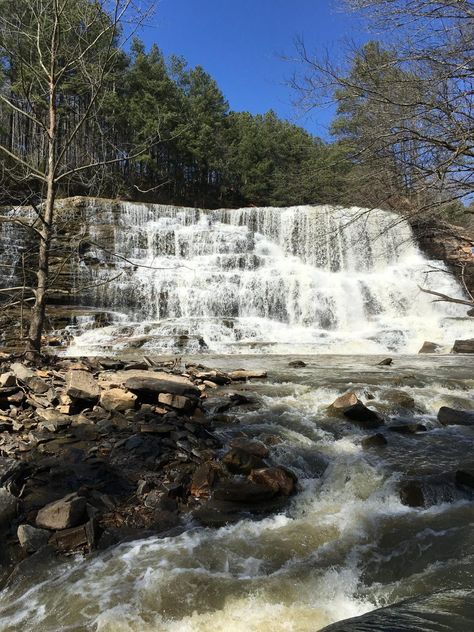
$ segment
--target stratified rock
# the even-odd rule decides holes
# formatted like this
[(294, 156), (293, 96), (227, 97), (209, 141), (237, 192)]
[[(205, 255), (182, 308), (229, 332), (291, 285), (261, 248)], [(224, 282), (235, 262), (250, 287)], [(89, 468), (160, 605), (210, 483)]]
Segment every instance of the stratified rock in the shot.
[(233, 381), (244, 381), (250, 379), (263, 379), (267, 377), (267, 372), (263, 371), (255, 371), (239, 369), (240, 370), (235, 370), (228, 373), (229, 378)]
[(66, 373), (66, 381), (65, 392), (71, 399), (89, 402), (93, 402), (97, 401), (100, 395), (100, 389), (97, 383), (93, 377), (89, 372), (82, 370), (71, 370)]
[(16, 516), (18, 505), (18, 499), (5, 489), (0, 487), (0, 527), (7, 526), (10, 520)]
[(265, 459), (269, 454), (269, 450), (265, 444), (260, 441), (250, 439), (246, 437), (237, 437), (231, 440), (230, 445), (232, 448), (236, 448), (242, 451), (260, 458)]
[(474, 425), (474, 411), (470, 411), (454, 409), (449, 407), (444, 406), (439, 409), (437, 418), (440, 423), (444, 425), (463, 425), (467, 426)]
[(437, 353), (438, 351), (441, 347), (440, 345), (434, 342), (429, 341), (425, 341), (422, 346), (418, 352), (420, 354), (424, 354)]
[(265, 467), (265, 463), (261, 458), (237, 448), (233, 448), (223, 457), (222, 461), (226, 466), (230, 472), (238, 474), (249, 474), (254, 469), (259, 469)]
[(273, 467), (269, 468), (265, 468), (252, 471), (249, 477), (250, 480), (259, 485), (269, 487), (275, 494), (279, 494), (284, 496), (288, 496), (292, 494), (295, 488), (296, 477), (281, 467)]
[(375, 447), (381, 447), (387, 445), (387, 439), (380, 433), (376, 433), (376, 434), (366, 437), (361, 441), (361, 444), (364, 449)]
[(77, 525), (83, 520), (85, 514), (86, 504), (86, 499), (75, 494), (69, 494), (63, 498), (47, 505), (38, 512), (36, 520), (36, 525), (41, 528), (56, 530), (68, 529)]
[(384, 424), (384, 422), (382, 417), (376, 412), (365, 406), (361, 401), (343, 411), (343, 415), (352, 421), (364, 424), (367, 427), (376, 427)]
[(85, 548), (90, 551), (93, 549), (95, 542), (95, 529), (93, 520), (91, 520), (86, 523), (79, 526), (56, 532), (50, 539), (50, 543), (54, 545), (57, 549), (63, 553)]
[(191, 398), (179, 395), (174, 395), (170, 393), (160, 393), (158, 397), (158, 402), (163, 405), (168, 406), (185, 414), (192, 414), (197, 405), (197, 401), (195, 398)]
[(106, 410), (113, 412), (122, 412), (134, 409), (137, 398), (136, 394), (130, 392), (120, 388), (110, 388), (110, 389), (102, 391), (100, 398), (100, 405)]
[(459, 340), (455, 341), (453, 346), (452, 353), (458, 353), (463, 354), (474, 353), (474, 337), (473, 339)]
[(20, 524), (17, 530), (17, 536), (21, 547), (28, 553), (33, 553), (37, 551), (48, 543), (51, 533), (47, 530), (36, 528), (28, 524)]
[(304, 361), (300, 360), (293, 360), (295, 361), (290, 361), (288, 364), (289, 367), (296, 368), (303, 368), (307, 366), (307, 365)]

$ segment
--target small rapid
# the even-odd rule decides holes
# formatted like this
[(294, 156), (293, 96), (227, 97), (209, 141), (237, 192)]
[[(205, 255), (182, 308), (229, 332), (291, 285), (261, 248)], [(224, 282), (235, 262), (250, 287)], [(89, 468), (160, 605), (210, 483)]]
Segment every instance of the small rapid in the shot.
[[(474, 561), (474, 502), (464, 495), (449, 500), (437, 499), (430, 506), (415, 508), (401, 504), (398, 483), (406, 476), (437, 475), (462, 467), (473, 467), (474, 431), (469, 427), (442, 427), (435, 418), (439, 405), (452, 405), (454, 401), (466, 409), (474, 409), (474, 357), (455, 358), (399, 357), (394, 367), (378, 367), (373, 356), (304, 356), (307, 368), (289, 369), (287, 357), (243, 357), (246, 368), (268, 368), (269, 380), (244, 384), (240, 390), (258, 403), (254, 406), (229, 411), (217, 430), (224, 439), (242, 434), (259, 439), (272, 438), (271, 462), (285, 465), (298, 473), (299, 491), (286, 509), (260, 520), (244, 519), (235, 524), (215, 529), (202, 527), (190, 519), (177, 532), (121, 544), (87, 558), (77, 557), (59, 566), (36, 559), (34, 573), (16, 574), (0, 595), (0, 630), (8, 631), (193, 632), (289, 632), (313, 632), (335, 622), (413, 597), (442, 591), (456, 591), (456, 611), (474, 625), (472, 602), (461, 600), (472, 588)], [(364, 449), (361, 443), (367, 432), (352, 424), (327, 415), (327, 405), (348, 389), (356, 392), (392, 420), (416, 420), (426, 425), (426, 432), (405, 436), (382, 428), (388, 442), (384, 448)], [(414, 408), (401, 412), (394, 398), (394, 390), (415, 400)], [(212, 364), (226, 371), (236, 359), (214, 355)], [(382, 613), (373, 630), (386, 631)], [(449, 613), (447, 599), (432, 602)]]

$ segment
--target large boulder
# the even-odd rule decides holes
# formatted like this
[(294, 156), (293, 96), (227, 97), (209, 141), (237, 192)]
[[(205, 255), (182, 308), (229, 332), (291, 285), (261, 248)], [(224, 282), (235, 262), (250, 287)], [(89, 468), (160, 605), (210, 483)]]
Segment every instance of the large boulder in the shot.
[(287, 496), (291, 495), (295, 489), (296, 477), (289, 471), (281, 467), (271, 467), (252, 471), (248, 479), (259, 485), (268, 487), (270, 489), (276, 494)]
[(470, 411), (454, 409), (446, 406), (442, 406), (439, 410), (437, 417), (439, 422), (444, 425), (462, 425), (469, 426), (474, 425), (474, 411)]
[(217, 500), (228, 501), (246, 504), (256, 503), (273, 498), (276, 494), (275, 489), (267, 484), (259, 484), (250, 480), (237, 478), (237, 479), (222, 480), (216, 487), (212, 496)]
[(200, 397), (201, 392), (188, 378), (163, 372), (156, 372), (140, 370), (123, 370), (106, 377), (106, 381), (116, 386), (125, 386), (125, 388), (139, 395), (144, 394), (150, 394), (169, 393), (189, 397)]
[(100, 398), (100, 405), (106, 410), (113, 412), (122, 412), (134, 409), (137, 398), (136, 394), (130, 392), (120, 388), (112, 388), (102, 391)]
[(470, 339), (460, 340), (455, 341), (452, 349), (452, 353), (459, 353), (461, 354), (474, 353), (474, 338)]
[(348, 392), (335, 399), (327, 409), (329, 414), (336, 415), (342, 414), (345, 410), (355, 405), (360, 401), (357, 396), (354, 392)]
[(262, 442), (258, 440), (253, 440), (246, 437), (237, 437), (232, 439), (230, 443), (230, 448), (235, 448), (247, 453), (263, 459), (269, 456), (269, 450), (267, 446)]
[(66, 382), (65, 393), (73, 400), (80, 400), (86, 402), (95, 402), (99, 399), (100, 393), (100, 388), (93, 376), (88, 372), (84, 370), (71, 370), (66, 373)]
[(238, 448), (234, 448), (225, 454), (222, 460), (230, 472), (237, 474), (250, 474), (251, 470), (258, 469), (265, 467), (265, 462), (259, 457)]
[(47, 505), (37, 512), (36, 525), (41, 528), (56, 530), (67, 529), (76, 526), (81, 523), (85, 515), (86, 503), (86, 498), (74, 494), (69, 494), (63, 498)]
[(366, 427), (377, 427), (384, 424), (383, 418), (376, 412), (365, 406), (361, 401), (343, 411), (343, 415), (351, 421), (362, 424)]
[(429, 341), (425, 341), (422, 346), (418, 352), (420, 354), (427, 354), (436, 353), (441, 349), (440, 345), (434, 342)]
[(28, 553), (34, 553), (47, 544), (51, 534), (48, 530), (36, 528), (28, 524), (20, 524), (17, 530), (17, 536), (21, 547)]

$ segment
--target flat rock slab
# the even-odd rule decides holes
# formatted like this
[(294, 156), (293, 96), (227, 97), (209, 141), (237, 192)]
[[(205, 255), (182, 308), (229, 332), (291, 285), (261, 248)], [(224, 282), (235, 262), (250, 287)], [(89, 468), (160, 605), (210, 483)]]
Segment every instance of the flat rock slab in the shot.
[(104, 387), (108, 386), (123, 387), (133, 392), (158, 393), (169, 393), (176, 395), (196, 397), (200, 397), (201, 392), (190, 380), (184, 377), (171, 374), (164, 372), (156, 372), (140, 370), (126, 370), (103, 376), (101, 383)]
[(82, 370), (71, 370), (66, 373), (66, 385), (65, 392), (71, 399), (76, 400), (89, 401), (93, 402), (98, 400), (100, 393), (100, 387), (92, 375), (86, 371)]
[(59, 530), (71, 528), (79, 524), (83, 519), (86, 507), (86, 498), (71, 494), (55, 502), (49, 504), (42, 508), (37, 514), (36, 523), (38, 527), (53, 530)]

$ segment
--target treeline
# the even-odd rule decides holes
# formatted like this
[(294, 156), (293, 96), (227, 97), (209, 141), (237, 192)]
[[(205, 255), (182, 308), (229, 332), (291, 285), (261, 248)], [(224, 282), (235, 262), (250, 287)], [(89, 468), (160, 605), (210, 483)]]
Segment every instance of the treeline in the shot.
[[(98, 107), (64, 150), (71, 173), (61, 182), (60, 195), (87, 194), (208, 207), (250, 205), (284, 205), (305, 203), (342, 201), (345, 180), (351, 166), (341, 145), (326, 143), (299, 127), (279, 118), (272, 110), (262, 115), (232, 111), (214, 79), (201, 67), (190, 68), (183, 59), (175, 57), (167, 60), (155, 44), (147, 51), (142, 43), (135, 40), (128, 55), (123, 52), (109, 75)], [(0, 141), (29, 164), (41, 165), (44, 160), (44, 133), (32, 120), (24, 115), (25, 103), (22, 99), (21, 113), (0, 107)], [(90, 104), (90, 88), (85, 95), (74, 76), (59, 96), (58, 129), (64, 138), (69, 138)], [(4, 173), (2, 196), (22, 198), (25, 194), (25, 178), (17, 182)], [(4, 67), (4, 89), (13, 100), (20, 77), (15, 76), (15, 66), (7, 63)], [(110, 162), (84, 174), (75, 171), (75, 165), (93, 162)], [(32, 113), (42, 105), (39, 94), (33, 98), (30, 106)], [(34, 188), (36, 183), (29, 181), (28, 186)]]

